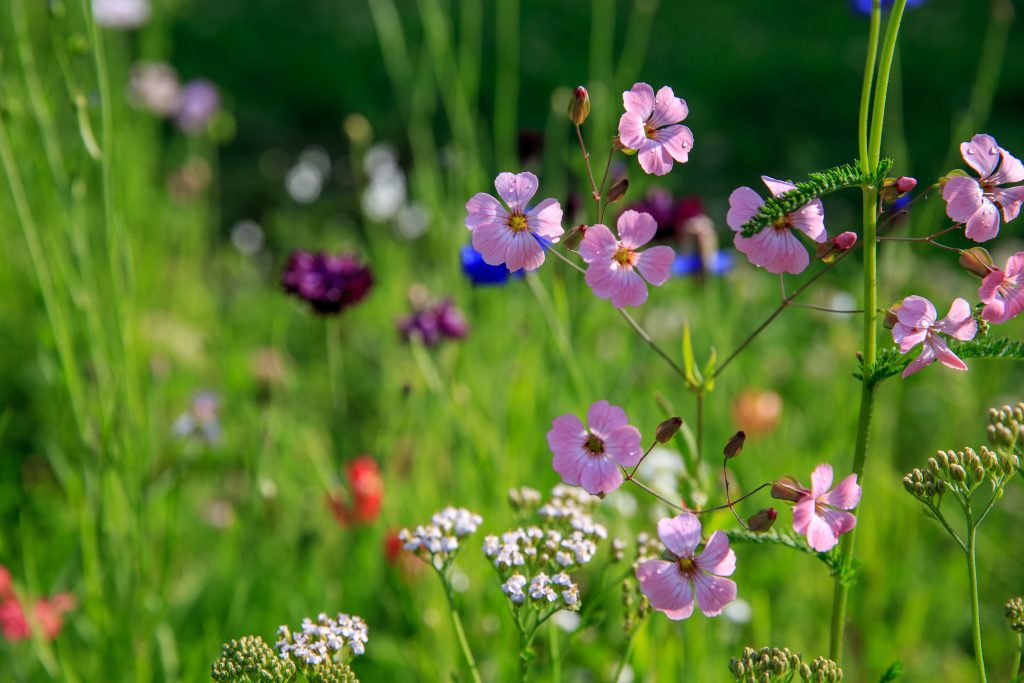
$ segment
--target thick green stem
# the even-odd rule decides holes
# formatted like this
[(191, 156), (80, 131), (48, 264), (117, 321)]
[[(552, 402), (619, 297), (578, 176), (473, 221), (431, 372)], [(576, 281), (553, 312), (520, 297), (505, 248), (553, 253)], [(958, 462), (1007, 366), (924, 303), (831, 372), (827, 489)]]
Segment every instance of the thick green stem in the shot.
[(862, 86), (859, 117), (858, 138), (860, 158), (862, 171), (866, 174), (874, 173), (874, 168), (870, 166), (868, 150), (868, 121), (870, 105), (871, 87), (873, 83), (879, 38), (880, 20), (880, 0), (873, 0), (873, 5), (870, 20), (868, 47)]
[(1018, 633), (1017, 637), (1015, 654), (1013, 658), (1013, 668), (1010, 680), (1013, 681), (1017, 681), (1021, 671), (1022, 662), (1024, 662), (1024, 634)]
[(462, 654), (470, 671), (471, 676), (474, 683), (481, 683), (481, 676), (470, 647), (457, 609), (455, 603), (452, 588), (444, 576), (440, 576), (444, 584), (447, 601), (452, 622)]
[(977, 529), (968, 506), (967, 545), (966, 557), (967, 561), (972, 619), (972, 630), (974, 651), (978, 672), (979, 683), (983, 683), (987, 681), (981, 635), (980, 610), (978, 592), (978, 583), (976, 563), (976, 537)]

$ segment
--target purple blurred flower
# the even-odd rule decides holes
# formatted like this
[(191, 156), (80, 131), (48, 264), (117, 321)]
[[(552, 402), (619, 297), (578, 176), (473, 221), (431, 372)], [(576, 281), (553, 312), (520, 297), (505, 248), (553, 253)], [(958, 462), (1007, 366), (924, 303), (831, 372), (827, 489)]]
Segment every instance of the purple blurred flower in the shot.
[(683, 227), (688, 220), (705, 213), (700, 199), (694, 196), (683, 197), (677, 200), (668, 191), (661, 188), (657, 188), (651, 191), (644, 200), (635, 203), (627, 208), (640, 212), (646, 212), (654, 218), (657, 225), (656, 238), (664, 239), (677, 237), (681, 236)]
[(469, 333), (469, 324), (463, 315), (450, 299), (446, 299), (438, 303), (427, 306), (400, 320), (398, 324), (398, 330), (404, 340), (409, 341), (417, 337), (425, 346), (435, 346), (445, 339), (462, 339)]
[(521, 269), (512, 274), (504, 264), (496, 266), (489, 265), (484, 261), (483, 256), (470, 245), (464, 245), (460, 251), (460, 255), (462, 270), (466, 277), (475, 285), (504, 285), (511, 276), (522, 278), (523, 273)]
[[(857, 13), (865, 16), (870, 15), (872, 7), (872, 0), (851, 0), (852, 9)], [(911, 8), (922, 5), (928, 0), (907, 0), (906, 7)], [(893, 0), (881, 0), (881, 6), (883, 10), (890, 9), (893, 5)]]
[(374, 282), (371, 270), (360, 262), (356, 256), (351, 254), (330, 255), (323, 252), (313, 253), (297, 249), (290, 257), (281, 279), (285, 291), (307, 301), (315, 312), (322, 314), (336, 314), (366, 297)]
[(202, 391), (195, 394), (188, 410), (177, 418), (172, 426), (172, 432), (176, 437), (184, 439), (193, 436), (199, 436), (211, 444), (219, 442), (221, 435), (221, 428), (219, 420), (220, 401), (216, 393), (208, 391)]
[(705, 258), (701, 252), (693, 252), (677, 255), (672, 266), (672, 274), (678, 277), (709, 274), (714, 275), (725, 275), (733, 266), (733, 254), (718, 249), (709, 258)]
[(207, 79), (194, 79), (184, 84), (180, 90), (178, 108), (175, 117), (178, 127), (187, 134), (195, 134), (203, 132), (210, 121), (218, 111), (220, 103), (220, 97), (216, 86)]

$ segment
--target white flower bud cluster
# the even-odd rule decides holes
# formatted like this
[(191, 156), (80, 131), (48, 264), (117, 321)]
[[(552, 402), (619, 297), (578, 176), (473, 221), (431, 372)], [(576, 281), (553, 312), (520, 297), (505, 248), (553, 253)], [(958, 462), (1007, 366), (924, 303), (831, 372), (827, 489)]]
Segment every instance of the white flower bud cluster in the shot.
[(362, 618), (341, 613), (332, 619), (325, 613), (321, 613), (315, 622), (308, 618), (303, 619), (300, 632), (292, 633), (285, 624), (279, 627), (276, 645), (278, 651), (283, 659), (293, 658), (303, 664), (315, 666), (331, 659), (339, 661), (348, 661), (354, 655), (363, 655), (368, 638), (368, 629)]
[(398, 534), (404, 549), (415, 553), (425, 560), (437, 566), (446, 562), (459, 548), (459, 539), (476, 532), (483, 520), (481, 516), (464, 508), (457, 508), (449, 506), (433, 515), (429, 524), (417, 526), (414, 530), (402, 529)]

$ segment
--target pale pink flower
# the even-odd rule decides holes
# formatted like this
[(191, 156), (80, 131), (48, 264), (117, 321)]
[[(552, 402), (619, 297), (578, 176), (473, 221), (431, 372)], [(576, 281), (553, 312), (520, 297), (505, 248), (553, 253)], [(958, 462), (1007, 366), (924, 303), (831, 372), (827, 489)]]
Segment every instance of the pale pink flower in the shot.
[(644, 280), (655, 286), (661, 285), (670, 278), (672, 265), (675, 255), (670, 247), (656, 246), (642, 252), (637, 249), (653, 239), (658, 226), (650, 214), (627, 210), (618, 218), (617, 225), (619, 239), (615, 238), (609, 228), (600, 224), (587, 227), (578, 252), (588, 266), (585, 279), (598, 297), (611, 300), (615, 307), (638, 306), (646, 301), (648, 293)]
[(553, 467), (567, 484), (581, 486), (591, 494), (603, 494), (613, 491), (621, 485), (623, 477), (619, 467), (635, 467), (643, 455), (640, 432), (629, 424), (624, 409), (602, 400), (590, 405), (587, 417), (589, 429), (574, 415), (568, 414), (555, 418), (547, 435), (548, 444), (554, 455), (552, 461)]
[(635, 83), (631, 90), (623, 92), (623, 103), (626, 111), (620, 118), (618, 129), (620, 142), (630, 149), (636, 150), (640, 165), (646, 173), (661, 176), (672, 170), (673, 161), (684, 163), (688, 161), (688, 153), (693, 145), (693, 134), (686, 125), (678, 125), (688, 116), (688, 107), (683, 99), (675, 97), (672, 89), (666, 85), (655, 94), (652, 87), (645, 83)]
[(947, 203), (947, 215), (953, 220), (966, 225), (965, 236), (977, 242), (989, 241), (997, 235), (1000, 227), (999, 209), (1008, 223), (1019, 215), (1024, 197), (1024, 185), (1004, 188), (999, 186), (1024, 180), (1024, 164), (1002, 147), (989, 135), (979, 134), (960, 146), (963, 159), (980, 175), (980, 180), (965, 176), (953, 176), (948, 179), (943, 188), (943, 198)]
[[(752, 189), (744, 186), (733, 191), (729, 198), (730, 208), (727, 215), (727, 224), (735, 231), (734, 244), (739, 251), (745, 254), (750, 262), (773, 273), (801, 273), (809, 264), (809, 257), (806, 249), (794, 232), (799, 230), (816, 242), (821, 243), (827, 239), (822, 201), (817, 198), (771, 225), (765, 227), (753, 237), (744, 237), (741, 233), (742, 227), (760, 208), (764, 202), (760, 195)], [(762, 176), (762, 180), (775, 197), (796, 188), (792, 183)]]
[(1003, 323), (1017, 316), (1024, 308), (1024, 252), (1018, 252), (1008, 259), (1005, 270), (995, 269), (985, 276), (979, 291), (979, 296), (985, 306), (982, 312), (982, 318), (992, 323)]
[(684, 512), (675, 517), (661, 519), (658, 524), (658, 534), (665, 546), (677, 558), (673, 561), (654, 559), (645, 561), (636, 571), (641, 590), (648, 598), (653, 608), (663, 612), (669, 619), (678, 620), (688, 618), (693, 612), (695, 598), (703, 614), (710, 617), (719, 615), (725, 605), (735, 599), (737, 591), (735, 582), (722, 577), (733, 575), (736, 564), (735, 552), (729, 548), (728, 537), (721, 531), (714, 531), (700, 555), (694, 555), (701, 538), (701, 526), (697, 516)]
[(892, 330), (894, 341), (899, 345), (901, 353), (906, 354), (919, 344), (923, 345), (922, 351), (906, 368), (901, 376), (905, 378), (937, 360), (948, 367), (958, 370), (967, 370), (967, 366), (952, 351), (939, 333), (964, 341), (973, 339), (977, 331), (977, 325), (968, 302), (961, 298), (955, 299), (946, 317), (938, 321), (936, 309), (930, 301), (922, 297), (914, 295), (905, 298), (896, 312), (897, 321)]
[(862, 490), (857, 483), (857, 474), (851, 474), (842, 480), (834, 489), (830, 490), (833, 479), (833, 468), (827, 464), (819, 464), (811, 474), (812, 489), (807, 489), (791, 478), (785, 478), (773, 484), (773, 496), (794, 502), (793, 521), (794, 530), (806, 536), (810, 547), (819, 552), (826, 552), (836, 545), (840, 536), (856, 526), (856, 517), (848, 511), (856, 508), (860, 501)]
[(483, 193), (476, 194), (466, 203), (467, 215), (465, 226), (472, 231), (472, 245), (489, 265), (496, 266), (504, 264), (511, 271), (522, 269), (533, 270), (543, 264), (545, 258), (542, 240), (556, 243), (564, 232), (561, 224), (563, 212), (558, 201), (551, 198), (545, 199), (531, 209), (526, 206), (538, 190), (538, 179), (532, 172), (515, 173), (502, 172), (495, 178), (495, 189), (508, 206), (507, 210), (494, 196)]

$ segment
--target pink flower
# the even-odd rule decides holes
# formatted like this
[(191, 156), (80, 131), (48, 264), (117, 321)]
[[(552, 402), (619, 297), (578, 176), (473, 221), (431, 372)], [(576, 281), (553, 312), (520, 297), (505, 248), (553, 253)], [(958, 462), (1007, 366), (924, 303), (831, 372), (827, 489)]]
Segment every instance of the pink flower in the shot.
[(673, 90), (667, 86), (661, 87), (656, 96), (651, 86), (645, 83), (636, 83), (631, 90), (623, 93), (623, 102), (626, 112), (621, 116), (618, 128), (619, 138), (623, 145), (638, 152), (638, 160), (645, 173), (662, 176), (671, 171), (674, 161), (685, 163), (688, 159), (688, 153), (693, 145), (693, 134), (687, 126), (677, 125), (687, 117), (688, 109), (685, 101), (674, 96)]
[[(729, 198), (730, 207), (727, 217), (727, 224), (737, 233), (734, 238), (734, 244), (739, 251), (745, 254), (750, 262), (773, 273), (787, 272), (797, 274), (805, 270), (809, 263), (808, 253), (794, 233), (795, 230), (802, 232), (816, 242), (822, 243), (827, 239), (822, 201), (815, 199), (797, 210), (787, 214), (773, 225), (767, 226), (752, 237), (744, 237), (741, 233), (742, 227), (760, 208), (764, 203), (759, 194), (749, 187), (740, 187), (733, 191)], [(763, 175), (762, 180), (775, 197), (796, 188), (792, 183), (777, 180)]]
[(635, 467), (643, 455), (640, 432), (628, 423), (628, 419), (623, 409), (602, 400), (591, 405), (587, 415), (589, 429), (574, 415), (568, 414), (555, 418), (547, 435), (549, 446), (554, 455), (552, 465), (567, 484), (581, 486), (591, 494), (603, 494), (613, 491), (621, 485), (623, 477), (618, 467)]
[(979, 296), (985, 306), (982, 312), (983, 319), (996, 324), (1003, 323), (1017, 316), (1024, 308), (1024, 252), (1018, 252), (1009, 258), (1004, 270), (995, 269), (985, 276), (979, 291)]
[(692, 615), (695, 598), (703, 614), (710, 617), (719, 615), (725, 605), (735, 599), (737, 590), (735, 582), (725, 578), (734, 572), (736, 563), (735, 552), (730, 549), (727, 536), (721, 531), (714, 532), (699, 555), (695, 556), (694, 552), (701, 539), (701, 526), (697, 516), (684, 512), (673, 518), (661, 519), (658, 524), (658, 533), (663, 543), (676, 558), (672, 561), (656, 559), (645, 561), (636, 571), (640, 587), (654, 608), (665, 613), (668, 618), (679, 621)]
[(811, 547), (818, 552), (825, 552), (837, 545), (839, 536), (855, 528), (856, 522), (854, 515), (845, 511), (855, 509), (860, 500), (862, 491), (857, 482), (857, 474), (851, 474), (845, 478), (833, 489), (829, 490), (833, 480), (833, 468), (827, 464), (819, 464), (811, 474), (812, 487), (809, 491), (793, 479), (787, 477), (773, 484), (773, 496), (794, 502), (793, 517), (794, 530), (806, 536)]
[(937, 313), (933, 304), (925, 298), (914, 295), (904, 299), (896, 312), (897, 321), (892, 330), (894, 340), (904, 355), (919, 344), (923, 344), (922, 352), (907, 367), (901, 375), (905, 378), (938, 359), (943, 365), (958, 370), (967, 370), (967, 366), (949, 348), (946, 342), (938, 333), (942, 333), (962, 341), (973, 339), (977, 331), (977, 323), (972, 316), (971, 308), (967, 301), (961, 298), (955, 299), (946, 317), (937, 321)]
[(851, 231), (845, 231), (836, 236), (832, 241), (836, 248), (842, 251), (846, 251), (853, 247), (856, 243), (858, 238), (856, 233)]
[(1024, 186), (1001, 188), (1004, 184), (1024, 181), (1024, 164), (1004, 149), (989, 135), (979, 134), (960, 146), (963, 159), (980, 175), (980, 180), (965, 176), (953, 176), (948, 179), (943, 188), (943, 198), (947, 203), (947, 214), (952, 220), (966, 224), (965, 236), (977, 242), (987, 241), (997, 236), (1000, 226), (999, 209), (1008, 223), (1019, 215), (1024, 196)]
[(504, 264), (512, 272), (520, 269), (533, 270), (543, 264), (545, 257), (541, 238), (556, 243), (564, 231), (561, 225), (562, 210), (557, 200), (550, 198), (544, 200), (530, 210), (526, 206), (536, 193), (538, 186), (538, 178), (530, 172), (515, 174), (504, 172), (495, 177), (495, 189), (507, 204), (508, 209), (492, 196), (484, 193), (475, 194), (465, 205), (468, 213), (465, 224), (472, 232), (472, 245), (480, 253), (487, 264), (494, 266)]
[(675, 255), (670, 247), (656, 246), (641, 252), (637, 250), (653, 238), (657, 229), (656, 222), (650, 214), (627, 210), (617, 220), (618, 241), (607, 226), (599, 224), (588, 227), (579, 249), (579, 254), (589, 265), (584, 279), (598, 297), (611, 300), (615, 307), (638, 306), (646, 301), (648, 293), (644, 280), (655, 286), (661, 285), (670, 278), (672, 265)]

